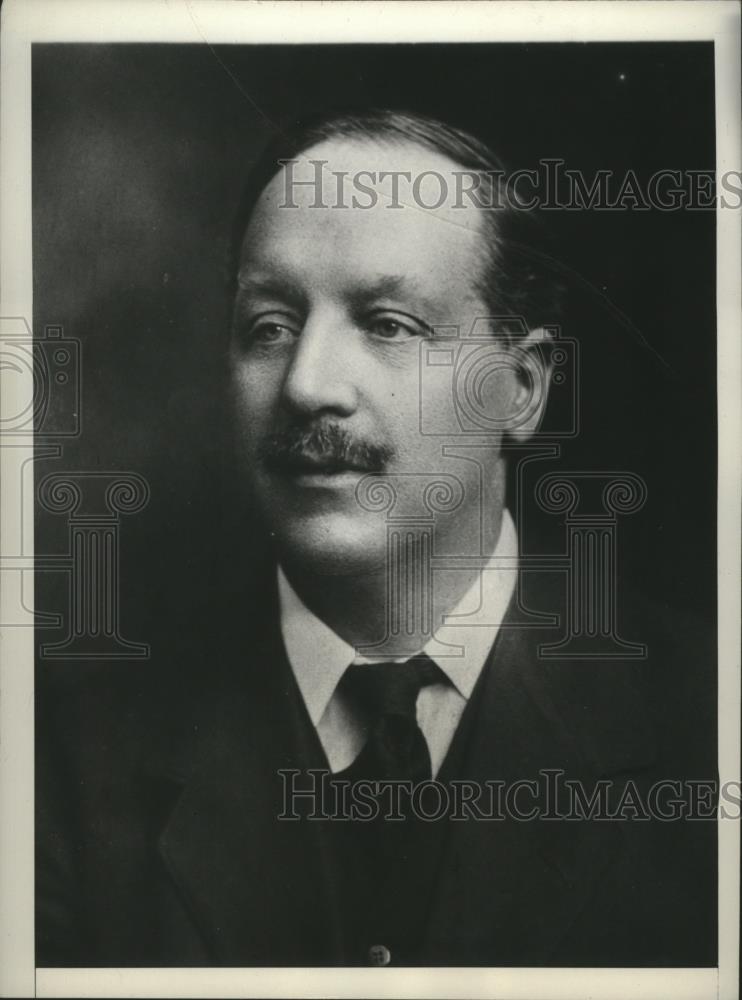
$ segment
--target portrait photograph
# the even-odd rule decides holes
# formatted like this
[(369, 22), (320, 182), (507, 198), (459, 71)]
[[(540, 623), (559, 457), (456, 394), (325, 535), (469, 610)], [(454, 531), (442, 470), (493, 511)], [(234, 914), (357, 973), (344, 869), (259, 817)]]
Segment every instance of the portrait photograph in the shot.
[(13, 901), (1, 911), (15, 962), (1, 996), (243, 996), (737, 997), (741, 783), (739, 773), (740, 247), (739, 8), (730, 3), (114, 3), (107, 7), (30, 1), (4, 8), (2, 249), (3, 677), (5, 738), (2, 867)]

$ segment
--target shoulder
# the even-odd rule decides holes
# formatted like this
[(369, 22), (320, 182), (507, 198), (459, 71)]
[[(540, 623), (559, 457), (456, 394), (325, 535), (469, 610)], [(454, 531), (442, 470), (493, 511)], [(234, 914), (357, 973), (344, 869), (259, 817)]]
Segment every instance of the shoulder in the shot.
[(152, 643), (150, 657), (140, 661), (40, 661), (37, 667), (36, 694), (36, 752), (58, 764), (66, 757), (75, 773), (104, 776), (136, 768), (153, 755), (160, 755), (163, 748), (179, 746), (224, 704), (249, 696), (265, 655), (273, 655), (279, 633), (274, 574), (269, 567), (249, 588), (240, 585), (236, 575), (187, 605), (170, 606), (157, 623), (155, 633), (144, 636)]
[[(658, 600), (637, 587), (623, 587), (615, 607), (612, 636), (601, 636), (597, 629), (581, 645), (564, 642), (574, 621), (569, 603), (565, 578), (561, 573), (524, 573), (519, 596), (522, 606), (542, 616), (551, 616), (553, 624), (536, 624), (523, 630), (525, 638), (510, 638), (527, 651), (525, 672), (533, 685), (548, 696), (557, 714), (599, 768), (609, 772), (621, 769), (636, 757), (634, 749), (642, 746), (641, 757), (656, 761), (656, 767), (678, 772), (666, 777), (680, 777), (697, 772), (712, 776), (716, 770), (716, 631), (713, 623)], [(582, 655), (572, 656), (576, 648)]]

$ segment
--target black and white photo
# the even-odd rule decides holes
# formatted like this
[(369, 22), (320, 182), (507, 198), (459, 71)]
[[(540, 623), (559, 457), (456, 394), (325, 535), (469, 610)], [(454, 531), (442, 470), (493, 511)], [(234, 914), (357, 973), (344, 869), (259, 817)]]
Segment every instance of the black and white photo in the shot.
[[(414, 32), (434, 5), (387, 4), (386, 17), (408, 18), (398, 37), (331, 36), (334, 13), (314, 8), (329, 37), (195, 36), (37, 39), (30, 46), (30, 311), (2, 306), (3, 377), (28, 387), (3, 408), (3, 461), (22, 499), (6, 513), (3, 625), (32, 657), (33, 947), (38, 977), (88, 970), (356, 970), (358, 996), (369, 970), (485, 970), (584, 975), (631, 969), (649, 992), (660, 969), (702, 994), (729, 959), (731, 853), (742, 797), (730, 741), (739, 698), (728, 597), (737, 593), (729, 512), (738, 507), (739, 450), (729, 418), (739, 411), (739, 353), (725, 239), (742, 208), (742, 173), (719, 138), (724, 101), (718, 37), (497, 35), (497, 13), (517, 4), (458, 5), (483, 10), (482, 35)], [(213, 4), (219, 16), (260, 19), (255, 4)], [(636, 21), (655, 4), (615, 5)], [(308, 29), (312, 5), (296, 4)]]

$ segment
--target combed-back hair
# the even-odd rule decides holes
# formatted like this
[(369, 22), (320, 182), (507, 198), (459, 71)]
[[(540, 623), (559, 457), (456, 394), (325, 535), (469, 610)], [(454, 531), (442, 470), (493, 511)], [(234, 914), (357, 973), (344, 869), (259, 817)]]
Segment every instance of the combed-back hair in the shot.
[[(357, 111), (310, 117), (282, 128), (268, 145), (250, 172), (236, 217), (230, 256), (230, 279), (235, 293), (242, 241), (253, 210), (261, 193), (282, 168), (282, 161), (295, 160), (311, 148), (328, 140), (346, 138), (392, 143), (412, 142), (446, 156), (463, 170), (478, 175), (480, 183), (477, 194), (483, 215), (484, 261), (476, 287), (491, 317), (521, 317), (530, 330), (559, 323), (563, 288), (554, 265), (551, 234), (532, 209), (523, 207), (506, 188), (507, 171), (503, 160), (482, 141), (462, 129), (417, 112), (382, 109), (365, 109)], [(506, 322), (503, 332), (518, 333), (518, 326)]]

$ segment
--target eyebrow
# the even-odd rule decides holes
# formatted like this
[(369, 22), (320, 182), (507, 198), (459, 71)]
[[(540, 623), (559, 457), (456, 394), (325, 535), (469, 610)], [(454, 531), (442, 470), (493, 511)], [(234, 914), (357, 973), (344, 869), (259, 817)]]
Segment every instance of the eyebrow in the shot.
[[(433, 303), (419, 292), (415, 279), (407, 276), (390, 274), (377, 277), (366, 283), (361, 283), (347, 292), (347, 300), (357, 312), (367, 308), (380, 299), (404, 296), (413, 298), (418, 305), (429, 311), (433, 309)], [(292, 279), (269, 274), (251, 273), (245, 270), (237, 279), (237, 299), (250, 296), (271, 298), (286, 304), (300, 311), (307, 308), (307, 296)]]
[(377, 300), (385, 298), (394, 298), (402, 296), (414, 299), (415, 303), (429, 311), (433, 309), (433, 305), (425, 296), (421, 294), (414, 279), (404, 275), (383, 275), (364, 286), (359, 286), (350, 293), (349, 297), (355, 308), (362, 309), (367, 307)]
[(306, 304), (306, 296), (289, 280), (268, 275), (257, 275), (243, 272), (237, 276), (237, 301), (239, 302), (243, 297), (260, 296), (280, 301), (298, 310), (305, 308)]
[(357, 292), (357, 296), (367, 299), (374, 299), (386, 296), (392, 296), (404, 290), (407, 281), (401, 276), (389, 275), (385, 275), (380, 277)]

